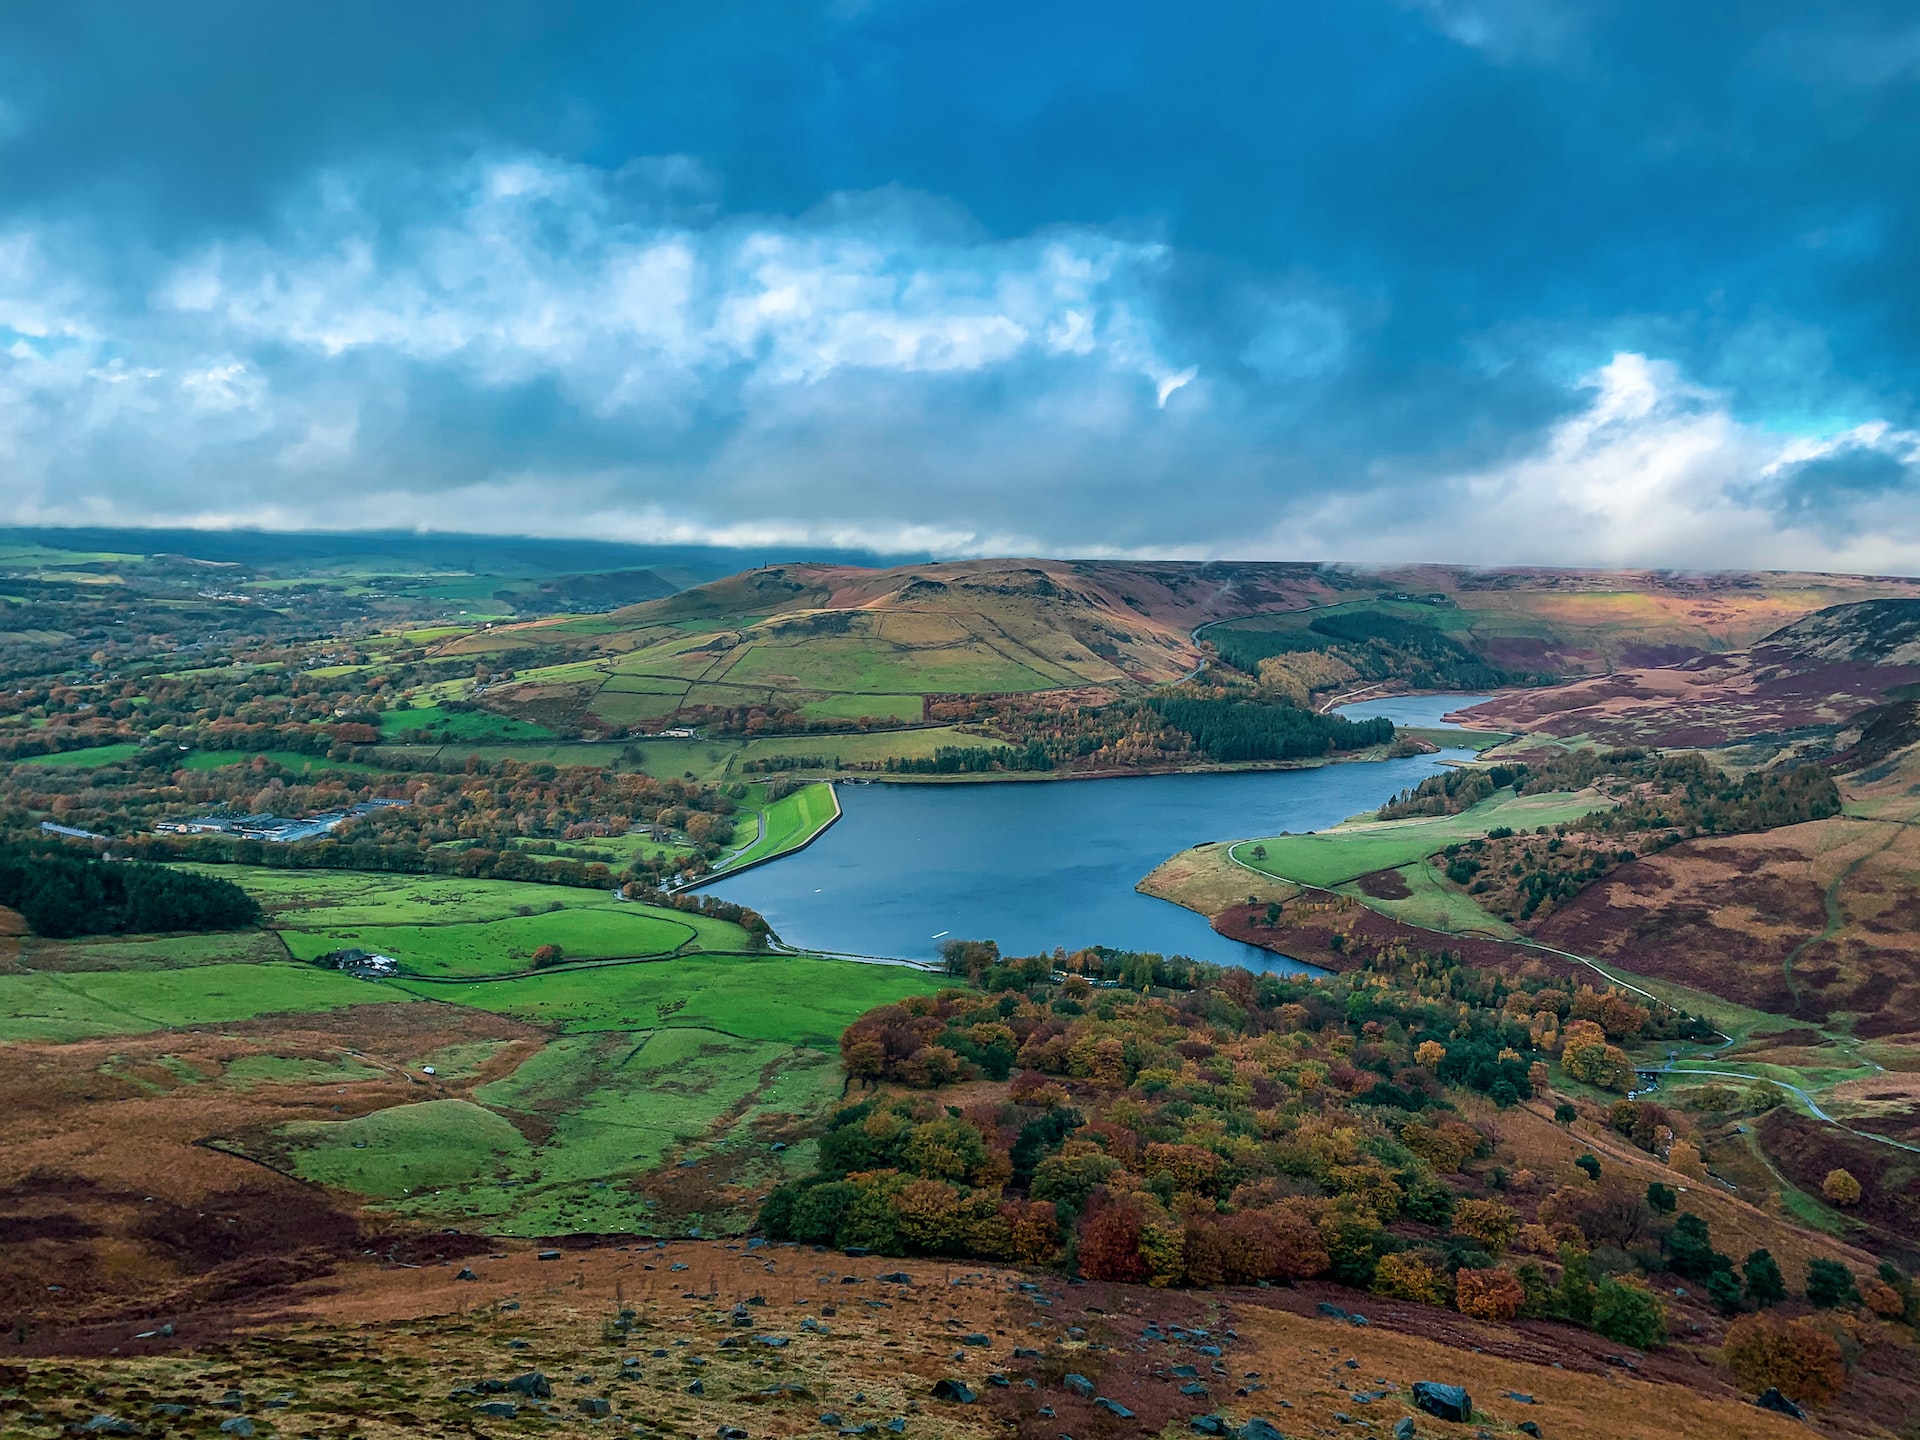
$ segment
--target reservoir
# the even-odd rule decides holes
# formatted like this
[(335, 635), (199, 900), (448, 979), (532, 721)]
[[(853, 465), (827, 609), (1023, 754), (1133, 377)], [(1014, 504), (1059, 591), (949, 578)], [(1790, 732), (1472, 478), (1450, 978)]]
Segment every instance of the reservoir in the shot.
[[(1307, 967), (1216, 934), (1203, 916), (1135, 892), (1135, 883), (1174, 853), (1199, 843), (1322, 829), (1369, 809), (1471, 752), (1451, 750), (1389, 761), (1338, 763), (1308, 769), (1091, 780), (954, 784), (842, 784), (837, 789), (844, 817), (804, 851), (713, 884), (714, 893), (762, 912), (787, 944), (837, 953), (930, 961), (947, 938), (996, 941), (1004, 955), (1028, 955), (1097, 944), (1279, 972)], [(1439, 729), (1437, 716), (1485, 697), (1429, 696), (1373, 702), (1423, 707), (1408, 723)]]

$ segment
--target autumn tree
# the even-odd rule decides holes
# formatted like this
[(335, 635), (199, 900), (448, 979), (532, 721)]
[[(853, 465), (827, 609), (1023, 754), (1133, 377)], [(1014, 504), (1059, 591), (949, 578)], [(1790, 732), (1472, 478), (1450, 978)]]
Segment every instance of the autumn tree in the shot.
[(1849, 1207), (1858, 1204), (1862, 1197), (1862, 1188), (1859, 1181), (1845, 1168), (1836, 1168), (1829, 1171), (1825, 1177), (1822, 1187), (1823, 1196), (1831, 1203)]
[(1520, 1280), (1510, 1272), (1500, 1269), (1463, 1269), (1456, 1273), (1455, 1302), (1458, 1310), (1469, 1317), (1483, 1320), (1505, 1322), (1518, 1316), (1526, 1300), (1526, 1292)]
[(1756, 1392), (1773, 1387), (1800, 1404), (1825, 1405), (1837, 1397), (1846, 1380), (1844, 1357), (1837, 1340), (1805, 1319), (1784, 1321), (1766, 1311), (1737, 1320), (1728, 1330), (1723, 1352), (1730, 1368), (1745, 1387)]

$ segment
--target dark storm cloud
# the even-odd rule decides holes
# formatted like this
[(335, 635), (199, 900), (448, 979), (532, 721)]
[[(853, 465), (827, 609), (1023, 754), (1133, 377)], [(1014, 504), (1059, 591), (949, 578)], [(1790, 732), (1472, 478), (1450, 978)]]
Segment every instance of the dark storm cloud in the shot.
[(1920, 564), (1920, 538), (1900, 517), (1920, 392), (1920, 26), (1909, 6), (1376, 0), (1321, 7), (886, 0), (726, 5), (23, 5), (0, 24), (0, 499), (17, 518), (431, 524), (687, 538), (801, 538), (953, 549), (1037, 548), (1716, 563)]

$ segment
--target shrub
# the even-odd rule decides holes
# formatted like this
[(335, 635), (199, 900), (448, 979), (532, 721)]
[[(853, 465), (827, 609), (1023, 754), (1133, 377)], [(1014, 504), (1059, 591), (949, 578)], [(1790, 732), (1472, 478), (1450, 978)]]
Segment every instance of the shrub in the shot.
[(1527, 1300), (1527, 1294), (1520, 1280), (1510, 1272), (1500, 1269), (1460, 1269), (1456, 1275), (1456, 1306), (1461, 1313), (1477, 1319), (1503, 1322), (1517, 1318)]
[(1490, 1253), (1497, 1255), (1505, 1251), (1512, 1243), (1519, 1229), (1519, 1216), (1511, 1207), (1497, 1200), (1485, 1199), (1470, 1199), (1456, 1203), (1453, 1209), (1452, 1226), (1456, 1232), (1479, 1241)]
[(1666, 1310), (1658, 1297), (1642, 1282), (1632, 1279), (1603, 1279), (1594, 1289), (1592, 1328), (1608, 1339), (1639, 1349), (1651, 1348), (1664, 1340), (1666, 1332)]
[(1715, 1272), (1732, 1268), (1732, 1260), (1712, 1248), (1708, 1224), (1697, 1214), (1688, 1213), (1679, 1216), (1667, 1238), (1666, 1247), (1670, 1266), (1674, 1273), (1687, 1278), (1704, 1281)]
[(1861, 1289), (1861, 1301), (1870, 1311), (1884, 1319), (1900, 1319), (1905, 1315), (1905, 1298), (1889, 1284), (1877, 1279), (1867, 1282)]
[(1149, 1268), (1139, 1251), (1145, 1228), (1145, 1217), (1139, 1206), (1126, 1201), (1106, 1206), (1088, 1221), (1081, 1234), (1078, 1252), (1080, 1270), (1089, 1279), (1140, 1283), (1149, 1277)]
[(1601, 1173), (1601, 1163), (1595, 1155), (1588, 1153), (1580, 1156), (1573, 1162), (1576, 1167), (1584, 1171), (1592, 1180), (1597, 1181)]
[(532, 956), (532, 964), (534, 968), (545, 968), (561, 963), (565, 953), (560, 945), (548, 943), (537, 947)]
[(1835, 1168), (1826, 1175), (1822, 1187), (1823, 1196), (1832, 1204), (1850, 1207), (1857, 1204), (1862, 1197), (1862, 1188), (1859, 1181), (1848, 1171), (1842, 1168)]
[(1729, 1270), (1715, 1270), (1707, 1279), (1706, 1289), (1709, 1301), (1723, 1314), (1732, 1315), (1741, 1311), (1743, 1299), (1743, 1288), (1740, 1280)]
[(1402, 1252), (1381, 1257), (1375, 1269), (1372, 1288), (1375, 1293), (1388, 1298), (1434, 1304), (1444, 1304), (1447, 1297), (1445, 1276), (1438, 1268), (1416, 1253)]
[(1648, 1206), (1657, 1214), (1673, 1214), (1677, 1207), (1677, 1193), (1674, 1188), (1658, 1181), (1649, 1182), (1646, 1192)]
[(1785, 1321), (1763, 1312), (1737, 1321), (1729, 1328), (1723, 1352), (1731, 1369), (1742, 1384), (1755, 1393), (1773, 1387), (1801, 1404), (1826, 1405), (1838, 1395), (1846, 1379), (1843, 1354), (1837, 1341), (1806, 1320)]

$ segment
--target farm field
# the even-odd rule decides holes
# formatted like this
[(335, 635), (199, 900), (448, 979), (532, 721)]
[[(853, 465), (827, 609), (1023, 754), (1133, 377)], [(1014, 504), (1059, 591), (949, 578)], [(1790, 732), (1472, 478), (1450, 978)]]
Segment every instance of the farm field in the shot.
[(26, 757), (13, 762), (20, 765), (50, 766), (68, 768), (90, 768), (117, 763), (137, 756), (141, 747), (136, 743), (115, 743), (56, 753)]
[(370, 1003), (397, 1002), (410, 998), (398, 992), (306, 965), (282, 963), (214, 964), (159, 970), (0, 974), (0, 1041), (62, 1041), (249, 1020), (272, 1014), (308, 1013)]
[(553, 734), (546, 727), (480, 710), (453, 711), (434, 705), (387, 710), (379, 719), (383, 738), (418, 740), (426, 733), (452, 742), (469, 741), (507, 742), (553, 740)]
[[(394, 957), (406, 974), (442, 978), (471, 978), (523, 972), (532, 966), (534, 952), (544, 945), (559, 945), (567, 961), (665, 956), (697, 943), (702, 935), (693, 924), (671, 915), (629, 904), (622, 912), (578, 909), (473, 923), (403, 924), (282, 931), (280, 935), (295, 958), (308, 960), (337, 949), (359, 948)], [(708, 935), (730, 949), (745, 950), (747, 937), (739, 928), (707, 920)]]
[(1521, 797), (1506, 790), (1460, 814), (1389, 821), (1357, 820), (1324, 832), (1235, 842), (1230, 851), (1234, 861), (1273, 877), (1330, 888), (1374, 872), (1412, 864), (1454, 842), (1482, 836), (1498, 826), (1526, 830), (1574, 820), (1608, 803), (1593, 793), (1552, 792)]

